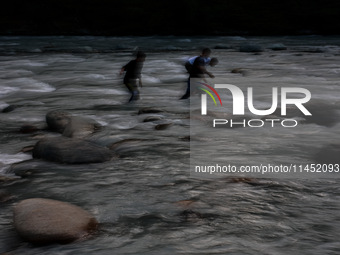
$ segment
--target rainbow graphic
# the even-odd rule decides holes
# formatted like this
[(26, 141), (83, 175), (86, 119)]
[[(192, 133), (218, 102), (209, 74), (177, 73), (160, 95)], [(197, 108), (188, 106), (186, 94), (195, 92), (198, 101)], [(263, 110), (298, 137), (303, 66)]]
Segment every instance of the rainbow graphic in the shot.
[[(198, 82), (200, 84), (207, 87), (208, 88), (216, 95), (219, 101), (221, 106), (222, 106), (222, 102), (220, 97), (216, 90), (214, 88), (207, 84), (206, 83)], [(215, 99), (211, 92), (206, 89), (202, 88), (198, 88), (200, 89), (208, 94), (213, 100), (216, 106), (217, 106), (216, 100)]]

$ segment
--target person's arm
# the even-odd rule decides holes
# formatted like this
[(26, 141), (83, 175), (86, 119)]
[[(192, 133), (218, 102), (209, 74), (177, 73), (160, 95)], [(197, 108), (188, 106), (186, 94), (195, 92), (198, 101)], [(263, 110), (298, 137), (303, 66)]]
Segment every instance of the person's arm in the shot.
[(121, 75), (128, 69), (131, 64), (130, 65), (131, 61), (130, 60), (130, 62), (123, 66), (120, 71), (120, 75)]
[(211, 78), (215, 78), (215, 76), (211, 73), (207, 71), (204, 65), (200, 65), (202, 66), (199, 66), (199, 70), (200, 69), (202, 73), (206, 74)]
[[(211, 78), (214, 78), (215, 77), (212, 73), (208, 72), (205, 66), (206, 66), (206, 64), (203, 58), (199, 57), (201, 58), (196, 59), (194, 64), (196, 64), (199, 69), (201, 73), (206, 74)], [(196, 62), (197, 60), (197, 64)]]
[(211, 73), (207, 71), (206, 72), (209, 76), (211, 78), (215, 78), (215, 76)]
[(122, 67), (119, 73), (119, 75), (122, 75), (125, 71), (125, 67), (126, 66)]

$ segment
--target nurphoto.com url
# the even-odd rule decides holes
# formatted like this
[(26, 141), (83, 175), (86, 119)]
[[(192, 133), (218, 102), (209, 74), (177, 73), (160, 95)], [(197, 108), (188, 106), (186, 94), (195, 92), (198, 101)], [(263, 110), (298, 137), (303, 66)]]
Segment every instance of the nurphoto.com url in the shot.
[(244, 173), (259, 174), (265, 175), (266, 174), (291, 174), (298, 173), (315, 174), (336, 173), (340, 173), (340, 164), (312, 164), (292, 164), (282, 165), (284, 164), (277, 165), (271, 164), (249, 165), (244, 165), (238, 166), (229, 164), (227, 165), (213, 164), (215, 165), (200, 165), (202, 166), (195, 165), (194, 173), (213, 174), (240, 174)]

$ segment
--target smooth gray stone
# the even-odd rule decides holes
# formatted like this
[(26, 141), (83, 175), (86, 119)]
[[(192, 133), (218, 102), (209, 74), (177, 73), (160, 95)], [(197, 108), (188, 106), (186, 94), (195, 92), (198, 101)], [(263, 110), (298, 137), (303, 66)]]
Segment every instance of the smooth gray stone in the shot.
[(67, 243), (84, 239), (90, 235), (97, 229), (98, 223), (96, 219), (89, 213), (77, 206), (63, 202), (49, 199), (37, 198), (27, 199), (20, 202), (14, 207), (14, 225), (16, 230), (21, 237), (29, 242), (41, 244), (54, 243)]

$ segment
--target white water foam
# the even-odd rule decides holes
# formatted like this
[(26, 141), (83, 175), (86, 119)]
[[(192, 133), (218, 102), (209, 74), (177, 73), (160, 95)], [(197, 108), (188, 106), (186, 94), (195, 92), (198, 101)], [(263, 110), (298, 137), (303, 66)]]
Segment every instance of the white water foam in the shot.
[(17, 78), (21, 78), (27, 76), (32, 76), (33, 74), (33, 72), (26, 70), (18, 69), (20, 70), (4, 70), (0, 71), (0, 78), (3, 79)]
[(14, 78), (16, 79), (7, 80), (3, 81), (2, 83), (5, 86), (1, 88), (0, 97), (3, 93), (3, 95), (11, 94), (9, 93), (20, 91), (25, 92), (23, 91), (30, 92), (51, 92), (55, 90), (56, 89), (52, 86), (44, 82), (41, 82), (31, 78)]
[(4, 102), (0, 102), (0, 111), (1, 111), (7, 107), (10, 105)]
[(4, 86), (6, 87), (1, 87), (0, 92), (0, 98), (3, 97), (4, 97), (14, 92), (16, 92), (20, 90), (19, 88), (8, 87)]
[(11, 154), (4, 154), (0, 153), (0, 174), (4, 174), (11, 164), (16, 163), (23, 161), (28, 160), (32, 158), (32, 156), (24, 153), (18, 153), (13, 155)]

